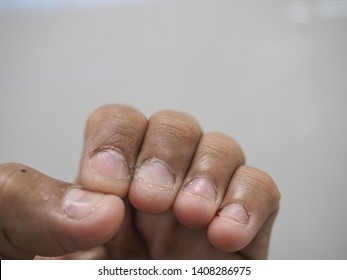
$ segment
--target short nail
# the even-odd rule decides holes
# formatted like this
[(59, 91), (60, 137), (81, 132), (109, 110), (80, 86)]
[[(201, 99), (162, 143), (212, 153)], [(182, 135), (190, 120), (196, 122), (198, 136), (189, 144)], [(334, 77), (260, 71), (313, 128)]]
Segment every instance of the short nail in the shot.
[(105, 177), (108, 177), (114, 179), (129, 179), (129, 169), (123, 155), (118, 151), (114, 149), (105, 149), (99, 151), (93, 155), (90, 161), (91, 166), (100, 174)]
[(63, 207), (64, 211), (70, 218), (77, 219), (81, 219), (87, 216), (93, 212), (102, 202), (105, 197), (105, 194), (97, 193), (77, 188), (71, 188), (67, 193), (63, 202)]
[(206, 178), (200, 177), (198, 177), (189, 182), (183, 189), (184, 192), (191, 194), (200, 196), (209, 200), (213, 202), (215, 202), (217, 198), (217, 195), (216, 188), (212, 182)]
[(146, 161), (139, 165), (135, 172), (134, 176), (135, 180), (140, 181), (145, 184), (149, 186), (153, 186), (166, 189), (172, 189), (175, 184), (175, 176), (172, 170), (162, 161), (158, 159), (151, 159)]
[(237, 203), (232, 203), (234, 204), (230, 204), (223, 207), (219, 213), (219, 216), (222, 217), (234, 220), (239, 223), (242, 224), (246, 225), (249, 221), (249, 216), (247, 212), (244, 208), (244, 207)]

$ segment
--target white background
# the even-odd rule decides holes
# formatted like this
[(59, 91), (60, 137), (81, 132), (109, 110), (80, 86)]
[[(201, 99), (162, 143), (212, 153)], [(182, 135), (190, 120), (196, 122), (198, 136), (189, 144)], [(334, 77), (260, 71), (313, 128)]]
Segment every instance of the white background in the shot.
[(270, 254), (271, 259), (347, 259), (347, 223), (346, 219), (347, 173), (347, 109), (347, 0), (280, 1), (276, 0), (256, 1), (198, 0), (179, 1), (161, 0), (104, 1), (98, 5), (93, 1), (26, 1), (0, 1), (0, 162), (16, 161), (30, 165), (53, 177), (69, 181), (74, 180), (78, 168), (83, 139), (84, 122), (89, 113), (101, 105), (109, 103), (123, 103), (136, 107), (148, 116), (160, 109), (174, 109), (190, 113), (198, 119), (205, 131), (216, 130), (227, 133), (239, 141), (245, 152), (248, 164), (265, 170), (272, 175), (282, 193), (281, 210), (273, 232)]

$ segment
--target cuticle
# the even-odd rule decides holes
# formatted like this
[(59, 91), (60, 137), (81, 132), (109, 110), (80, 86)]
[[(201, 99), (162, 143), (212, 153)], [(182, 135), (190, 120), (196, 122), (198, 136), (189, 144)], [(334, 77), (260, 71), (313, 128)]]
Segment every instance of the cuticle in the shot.
[(165, 166), (172, 175), (174, 179), (173, 191), (174, 189), (175, 191), (177, 183), (177, 179), (176, 174), (171, 167), (171, 166), (164, 161), (156, 157), (151, 157), (153, 158), (148, 158), (137, 164), (136, 165), (133, 172), (133, 176), (138, 180), (148, 183), (139, 176), (137, 174), (140, 169), (145, 165), (148, 163), (153, 163), (157, 162)]
[(153, 163), (158, 162), (164, 165), (174, 177), (176, 181), (176, 175), (175, 173), (170, 166), (171, 165), (169, 165), (164, 161), (158, 158), (154, 157), (153, 158), (149, 158), (136, 165), (136, 170), (141, 168), (144, 165), (148, 163)]
[[(197, 176), (191, 179), (183, 186), (182, 191), (189, 194), (189, 193), (184, 190), (189, 186), (189, 185), (193, 183), (194, 180), (199, 179), (204, 179), (208, 180), (211, 184), (215, 192), (215, 197), (214, 202), (217, 202), (218, 196), (217, 197), (218, 191), (217, 193), (217, 188), (213, 181), (208, 178), (207, 177), (202, 175), (203, 176)], [(191, 195), (196, 195), (205, 199), (208, 199), (204, 196), (199, 194), (193, 194)]]
[(120, 149), (111, 145), (107, 145), (99, 147), (93, 149), (93, 150), (87, 152), (87, 153), (91, 159), (95, 154), (96, 154), (102, 151), (111, 150), (113, 150), (121, 154), (126, 162), (127, 162), (125, 155)]
[[(134, 170), (132, 166), (128, 164), (128, 161), (124, 153), (118, 148), (111, 145), (105, 145), (92, 149), (92, 150), (87, 152), (87, 154), (89, 157), (89, 165), (92, 170), (98, 174), (100, 174), (96, 169), (94, 166), (93, 162), (93, 158), (97, 153), (108, 150), (112, 150), (118, 152), (123, 158), (124, 162), (128, 169), (128, 178), (124, 178), (124, 180), (127, 180), (133, 176)], [(108, 177), (103, 176), (103, 177), (108, 178)]]
[(247, 215), (247, 223), (244, 224), (239, 221), (236, 219), (228, 216), (222, 215), (220, 215), (220, 214), (224, 208), (230, 205), (232, 204), (226, 204), (222, 206), (217, 210), (216, 215), (216, 216), (225, 220), (231, 221), (235, 221), (242, 225), (246, 226), (248, 225), (252, 215), (244, 206), (238, 203), (236, 204), (238, 204), (244, 209)]

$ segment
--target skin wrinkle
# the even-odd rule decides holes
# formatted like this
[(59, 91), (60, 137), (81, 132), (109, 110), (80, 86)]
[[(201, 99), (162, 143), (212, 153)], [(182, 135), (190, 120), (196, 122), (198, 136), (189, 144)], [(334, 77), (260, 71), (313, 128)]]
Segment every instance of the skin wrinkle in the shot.
[[(119, 105), (107, 105), (99, 108), (92, 113), (89, 117), (87, 121), (87, 127), (96, 127), (101, 124), (99, 123), (106, 119), (121, 119), (127, 121), (134, 118), (136, 116), (146, 122), (148, 122), (147, 121), (146, 117), (135, 109), (129, 106)], [(122, 117), (122, 115), (128, 116), (126, 117)]]
[[(212, 167), (216, 168), (214, 167), (218, 166), (221, 168), (225, 167), (224, 166), (222, 159), (226, 157), (233, 157), (230, 154), (223, 152), (225, 156), (223, 157), (219, 155), (217, 155), (208, 151), (204, 151), (204, 153), (199, 156), (199, 167), (201, 170), (201, 171), (205, 170), (209, 170)], [(234, 157), (234, 162), (236, 162), (238, 164), (234, 167), (236, 167), (240, 164), (241, 160), (236, 160), (236, 157)]]
[(116, 128), (120, 130), (116, 132), (112, 130), (108, 132), (111, 132), (110, 139), (118, 138), (121, 134), (122, 137), (126, 139), (124, 142), (128, 142), (129, 140), (133, 142), (136, 142), (138, 134), (138, 132), (141, 127), (142, 126), (133, 126), (134, 122), (130, 123), (128, 119), (127, 121), (122, 121), (111, 126), (114, 127), (118, 127)]
[[(5, 178), (0, 186), (0, 191), (2, 192), (5, 188), (8, 182), (13, 175), (20, 169), (25, 168), (23, 165), (16, 164), (16, 168), (14, 168), (14, 170), (9, 173), (6, 178)], [(3, 177), (3, 174), (1, 174), (1, 177)]]
[[(24, 252), (24, 251), (15, 245), (15, 244), (11, 239), (9, 234), (7, 234), (7, 232), (5, 228), (1, 227), (1, 231), (2, 235), (4, 238), (5, 242), (10, 245), (10, 247), (14, 248), (15, 251), (20, 252)], [(5, 258), (10, 259), (9, 257), (5, 256)]]
[[(130, 166), (129, 163), (130, 162), (127, 156), (118, 148), (117, 149), (117, 145), (105, 145), (96, 148), (90, 152), (87, 152), (87, 154), (89, 158), (90, 159), (99, 152), (111, 149), (112, 150), (116, 151), (122, 155), (124, 159), (126, 165), (128, 169), (128, 178), (124, 179), (116, 179), (119, 180), (126, 180), (130, 179), (134, 171), (133, 168), (133, 166)], [(95, 170), (94, 169), (96, 168), (91, 164), (93, 163), (89, 162), (91, 169), (97, 173), (95, 174), (99, 174), (99, 172)]]
[[(140, 133), (138, 133), (138, 129), (132, 126), (126, 127), (124, 125), (124, 131), (121, 133), (117, 132), (113, 132), (109, 136), (108, 133), (104, 133), (107, 135), (107, 140), (100, 140), (101, 144), (96, 145), (97, 147), (90, 152), (86, 152), (91, 159), (96, 153), (106, 149), (110, 149), (118, 151), (124, 158), (126, 164), (128, 168), (128, 172), (129, 178), (134, 174), (135, 164), (135, 159), (133, 165), (131, 159), (137, 153), (141, 146), (143, 141), (143, 135), (140, 141), (137, 140), (140, 138), (136, 136)], [(123, 150), (127, 150), (127, 153), (124, 153)], [(139, 146), (137, 142), (141, 142)], [(135, 143), (138, 145), (133, 144)], [(122, 147), (122, 149), (119, 148)]]
[(211, 157), (215, 159), (217, 161), (223, 159), (227, 157), (232, 157), (234, 162), (243, 162), (244, 160), (242, 156), (237, 152), (232, 150), (226, 151), (228, 150), (223, 150), (223, 147), (212, 146), (208, 144), (206, 146), (207, 151), (204, 151), (204, 153), (203, 157), (207, 157), (205, 158)]
[[(145, 149), (142, 147), (143, 156), (140, 160), (142, 161), (151, 157), (156, 157), (169, 163), (173, 170), (178, 171), (182, 165), (182, 160), (185, 160), (184, 165), (188, 167), (193, 157), (193, 152), (196, 150), (198, 142), (201, 136), (201, 132), (200, 127), (193, 118), (189, 117), (184, 123), (182, 120), (182, 115), (168, 111), (163, 111), (153, 115), (150, 119), (145, 138), (142, 146), (148, 147)], [(184, 176), (187, 171), (187, 168), (184, 172), (179, 174), (180, 177)], [(189, 158), (185, 155), (191, 155)]]
[[(236, 141), (223, 134), (219, 133), (211, 132), (212, 133), (206, 135), (205, 138), (205, 144), (204, 148), (208, 151), (205, 152), (207, 156), (212, 156), (218, 159), (220, 158), (223, 159), (226, 155), (227, 157), (231, 156), (239, 158), (243, 161), (244, 161), (244, 157), (241, 151), (241, 149)], [(218, 142), (214, 140), (219, 137)], [(228, 149), (225, 148), (228, 147)], [(222, 137), (224, 138), (219, 138)], [(237, 148), (234, 147), (236, 146)]]
[(183, 115), (190, 119), (186, 120), (181, 120), (182, 116), (174, 112), (170, 111), (162, 111), (153, 115), (150, 120), (150, 124), (154, 122), (156, 126), (151, 128), (151, 131), (159, 132), (160, 135), (164, 130), (166, 134), (170, 135), (167, 140), (175, 139), (176, 141), (179, 136), (180, 141), (182, 138), (189, 143), (193, 138), (194, 139), (197, 134), (200, 135), (201, 133), (200, 125), (196, 121), (194, 118), (188, 115)]
[[(136, 143), (137, 137), (124, 134), (115, 134), (110, 136), (108, 141), (105, 142), (107, 143), (111, 143), (113, 144), (109, 146), (113, 146), (116, 149), (121, 152), (121, 153), (124, 157), (127, 163), (129, 162), (129, 158), (127, 158), (125, 154), (118, 148), (116, 148), (121, 146), (121, 147), (125, 146), (128, 153), (129, 154), (133, 155), (134, 154), (137, 152), (134, 147), (133, 143)], [(136, 133), (136, 129), (134, 129), (134, 134)]]
[[(95, 138), (100, 140), (105, 145), (105, 136), (110, 139), (110, 143), (113, 143), (114, 137), (116, 134), (116, 140), (121, 134), (123, 138), (128, 138), (135, 143), (139, 132), (138, 131), (143, 129), (147, 127), (147, 119), (143, 115), (132, 108), (128, 107), (117, 106), (116, 108), (109, 106), (105, 106), (95, 111), (88, 119), (87, 126), (86, 135), (91, 135), (89, 129), (93, 128), (93, 137), (90, 137), (96, 142)], [(117, 132), (113, 132), (113, 128), (117, 128)], [(122, 117), (122, 115), (128, 115), (128, 117)], [(110, 132), (112, 136), (107, 136)], [(125, 143), (129, 141), (124, 140)], [(130, 114), (132, 118), (129, 117)], [(95, 127), (98, 128), (94, 130)]]
[[(216, 166), (216, 159), (219, 159), (215, 155), (208, 152), (204, 152), (204, 154), (200, 155), (199, 162), (199, 167), (201, 170), (200, 172), (204, 170), (209, 170), (210, 167), (215, 166)], [(211, 158), (214, 158), (212, 161)]]
[[(76, 240), (69, 235), (64, 234), (63, 236), (64, 238), (59, 237), (57, 233), (57, 231), (54, 235), (54, 236), (62, 251), (59, 255), (64, 255), (68, 254), (81, 250), (85, 249), (83, 248), (80, 247), (82, 246), (78, 246)], [(89, 248), (84, 248), (87, 249)], [(58, 254), (56, 255), (58, 256)], [(53, 235), (53, 232), (52, 233)]]
[(71, 253), (74, 250), (67, 250), (68, 246), (64, 245), (65, 243), (66, 245), (66, 241), (75, 248), (77, 249), (78, 248), (72, 240), (69, 235), (66, 235), (60, 236), (60, 232), (57, 232), (53, 230), (51, 226), (47, 226), (49, 227), (46, 227), (50, 235), (56, 242), (55, 242), (61, 250), (61, 253), (57, 254), (57, 256), (59, 255), (63, 255)]
[[(244, 177), (246, 179), (244, 181), (243, 179), (244, 185), (248, 185), (250, 186), (254, 185), (258, 185), (260, 186), (258, 191), (260, 190), (264, 195), (260, 197), (262, 197), (266, 199), (266, 203), (271, 203), (272, 208), (271, 206), (272, 211), (275, 211), (278, 207), (281, 196), (279, 191), (275, 188), (275, 184), (273, 180), (270, 176), (263, 172), (255, 168), (248, 168), (251, 170), (248, 170), (244, 168), (243, 168), (238, 172), (242, 173), (240, 175)], [(252, 170), (253, 172), (250, 171)]]
[[(197, 144), (195, 146), (194, 150), (193, 155), (190, 160), (189, 162), (189, 166), (190, 168), (190, 165), (191, 167), (194, 160), (194, 156), (195, 158), (199, 145), (199, 144), (202, 138), (202, 131), (200, 131), (199, 137), (197, 139)], [(185, 175), (184, 173), (184, 178), (186, 178), (186, 176), (187, 176), (189, 172), (189, 168), (186, 171)], [(189, 180), (191, 180), (190, 178)]]
[[(124, 158), (129, 169), (129, 175), (131, 176), (134, 171), (134, 167), (136, 160), (130, 160), (135, 156), (142, 145), (144, 134), (148, 124), (147, 120), (143, 115), (131, 108), (126, 107), (116, 111), (116, 116), (112, 114), (116, 110), (111, 110), (106, 106), (94, 112), (90, 117), (87, 126), (86, 134), (89, 135), (87, 142), (91, 142), (96, 147), (89, 156), (95, 155), (95, 151), (99, 151), (108, 148), (114, 149), (120, 151)], [(123, 117), (120, 114), (126, 114), (129, 110), (134, 117), (135, 118)], [(100, 119), (101, 124), (94, 126), (91, 126)], [(92, 128), (92, 132), (88, 130)], [(106, 109), (106, 112), (102, 111)], [(93, 129), (95, 127), (98, 129)]]
[[(253, 208), (258, 208), (262, 205), (267, 205), (269, 210), (267, 212), (263, 213), (258, 212), (257, 214), (260, 219), (264, 221), (268, 219), (270, 215), (277, 212), (279, 207), (280, 195), (279, 191), (275, 188), (275, 184), (271, 177), (262, 171), (255, 168), (241, 166), (237, 171), (239, 178), (238, 182), (242, 182), (242, 184), (239, 183), (237, 187), (233, 192), (233, 197), (235, 202), (242, 204), (245, 194), (248, 195), (254, 192), (253, 186), (258, 186), (256, 191), (264, 194), (258, 195), (257, 200), (253, 201)], [(250, 206), (243, 203), (244, 208), (251, 208)], [(247, 209), (246, 209), (250, 216), (253, 213)], [(260, 205), (256, 207), (255, 205)]]
[[(21, 169), (23, 169), (27, 168), (23, 165), (19, 164), (15, 164), (15, 168), (11, 171), (3, 181), (3, 182), (0, 187), (1, 192), (5, 191), (4, 190), (8, 185), (11, 186), (11, 183), (9, 183), (10, 181), (16, 173), (20, 172)], [(15, 242), (11, 239), (9, 234), (7, 233), (6, 228), (1, 225), (1, 233), (5, 240), (16, 252), (20, 252), (22, 254), (28, 255), (29, 253), (22, 249), (17, 246)]]
[[(192, 139), (194, 139), (196, 134), (191, 133), (191, 129), (187, 134), (187, 130), (183, 128), (180, 128), (176, 127), (172, 124), (167, 123), (163, 124), (164, 123), (158, 123), (155, 128), (151, 128), (151, 133), (155, 134), (160, 135), (162, 141), (164, 142), (168, 142), (172, 145), (178, 148), (182, 148), (182, 142), (184, 142), (188, 143), (192, 141)], [(180, 143), (176, 140), (179, 139), (182, 141)]]
[(119, 145), (120, 144), (127, 144), (130, 148), (129, 143), (136, 143), (138, 138), (137, 136), (138, 132), (138, 128), (133, 128), (132, 130), (133, 132), (129, 131), (128, 132), (129, 128), (123, 131), (119, 132), (107, 131), (101, 128), (97, 131), (95, 131), (95, 135), (94, 136), (89, 138), (94, 139), (90, 142), (95, 143), (95, 146), (112, 146), (114, 147)]

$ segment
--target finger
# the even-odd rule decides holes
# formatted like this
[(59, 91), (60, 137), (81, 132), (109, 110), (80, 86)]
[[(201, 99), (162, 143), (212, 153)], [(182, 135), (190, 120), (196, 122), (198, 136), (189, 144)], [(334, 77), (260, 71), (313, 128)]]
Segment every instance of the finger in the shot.
[(121, 105), (109, 105), (101, 108), (94, 112), (89, 118), (87, 123), (86, 130), (84, 149), (78, 181), (80, 183), (88, 189), (123, 196), (127, 194), (129, 188), (131, 177), (147, 126), (147, 119), (139, 112), (129, 107)]
[[(209, 226), (208, 231), (208, 236), (211, 243), (216, 247), (222, 250), (232, 252), (238, 251), (244, 248), (252, 242), (253, 250), (257, 251), (256, 255), (260, 258), (266, 258), (267, 246), (274, 214), (278, 210), (280, 195), (278, 190), (275, 184), (269, 175), (257, 169), (245, 166), (241, 166), (235, 172), (218, 213)], [(256, 235), (258, 235), (256, 239), (254, 243)]]
[(106, 195), (85, 190), (80, 186), (70, 184), (50, 178), (31, 168), (20, 164), (0, 164), (0, 228), (0, 256), (9, 259), (21, 259), (32, 258), (36, 255), (55, 256), (91, 248), (106, 242), (116, 233), (123, 219), (124, 213), (124, 205), (119, 197), (112, 195)]
[(172, 111), (164, 111), (154, 114), (150, 119), (149, 124), (141, 150), (137, 160), (137, 167), (131, 185), (129, 192), (129, 199), (134, 206), (138, 209), (149, 214), (157, 214), (165, 212), (170, 208), (181, 185), (195, 151), (201, 132), (200, 126), (192, 117), (185, 114)]
[(191, 228), (202, 228), (207, 226), (211, 221), (220, 205), (232, 175), (236, 168), (244, 163), (244, 157), (240, 147), (234, 140), (226, 135), (219, 133), (209, 133), (204, 135), (201, 139), (188, 173), (185, 178), (182, 189), (177, 196), (173, 206), (173, 210), (177, 219), (184, 225)]

